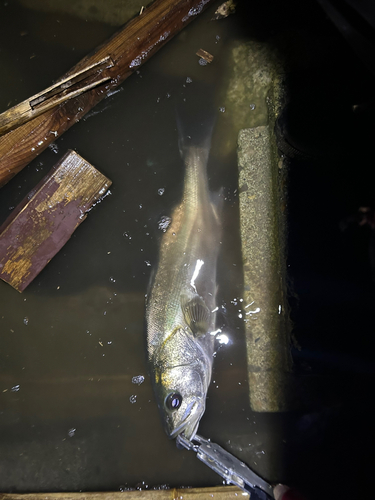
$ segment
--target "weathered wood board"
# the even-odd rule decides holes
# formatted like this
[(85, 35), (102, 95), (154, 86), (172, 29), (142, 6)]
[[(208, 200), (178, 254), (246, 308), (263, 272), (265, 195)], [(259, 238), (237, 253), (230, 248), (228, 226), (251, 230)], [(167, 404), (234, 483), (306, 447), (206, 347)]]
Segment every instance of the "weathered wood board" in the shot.
[(229, 500), (239, 498), (246, 500), (250, 496), (235, 486), (221, 486), (217, 487), (197, 488), (170, 489), (166, 490), (151, 490), (135, 491), (91, 493), (60, 493), (8, 494), (0, 494), (0, 500), (122, 500), (126, 499), (133, 500), (186, 500), (190, 499), (199, 500)]
[(110, 180), (103, 175), (77, 153), (71, 150), (53, 167), (50, 172), (27, 196), (16, 208), (0, 228), (0, 278), (21, 292), (25, 289), (69, 239), (75, 230), (87, 216), (87, 212), (98, 199), (102, 197), (111, 184)]

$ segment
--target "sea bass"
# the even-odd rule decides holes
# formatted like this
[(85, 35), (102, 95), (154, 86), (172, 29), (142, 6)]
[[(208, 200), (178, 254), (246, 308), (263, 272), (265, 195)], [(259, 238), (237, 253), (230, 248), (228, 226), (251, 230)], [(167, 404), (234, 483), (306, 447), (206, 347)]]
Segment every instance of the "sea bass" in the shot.
[(220, 212), (222, 198), (219, 193), (210, 195), (206, 170), (209, 151), (209, 139), (199, 146), (187, 144), (187, 139), (180, 142), (180, 150), (185, 166), (184, 188), (182, 201), (173, 211), (171, 223), (161, 241), (158, 268), (152, 280), (146, 306), (148, 359), (153, 386), (167, 435), (172, 439), (182, 432), (187, 439), (192, 439), (196, 434), (200, 420), (205, 410), (206, 396), (211, 378), (215, 338), (216, 282), (216, 268), (221, 236)]

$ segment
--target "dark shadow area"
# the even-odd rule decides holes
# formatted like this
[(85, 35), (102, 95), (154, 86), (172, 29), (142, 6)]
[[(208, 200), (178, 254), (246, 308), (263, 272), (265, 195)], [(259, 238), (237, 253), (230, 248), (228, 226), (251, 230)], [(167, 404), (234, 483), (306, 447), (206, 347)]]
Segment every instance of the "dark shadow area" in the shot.
[[(374, 444), (374, 433), (372, 425), (372, 394), (375, 380), (374, 345), (375, 306), (373, 209), (375, 202), (374, 186), (375, 176), (373, 141), (375, 129), (373, 117), (374, 103), (373, 91), (375, 79), (316, 2), (263, 2), (258, 6), (242, 5), (243, 32), (275, 44), (285, 63), (285, 82), (287, 101), (276, 127), (280, 149), (289, 160), (288, 215), (288, 263), (291, 315), (296, 346), (292, 350), (297, 390), (302, 410), (285, 416), (284, 431), (288, 439), (285, 456), (286, 478), (310, 498), (357, 498), (368, 491), (371, 485), (367, 462)], [(369, 40), (374, 34), (367, 25), (364, 34)], [(348, 20), (352, 20), (350, 9), (342, 2)], [(360, 29), (357, 15), (353, 13), (353, 22)]]

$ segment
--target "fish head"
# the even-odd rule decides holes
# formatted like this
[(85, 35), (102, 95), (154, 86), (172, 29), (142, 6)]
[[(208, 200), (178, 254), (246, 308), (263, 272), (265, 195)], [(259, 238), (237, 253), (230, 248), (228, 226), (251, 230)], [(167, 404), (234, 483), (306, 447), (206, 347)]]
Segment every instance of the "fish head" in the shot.
[(206, 404), (206, 397), (211, 378), (212, 366), (212, 358), (207, 354), (202, 346), (202, 339), (197, 339), (186, 326), (180, 326), (171, 333), (155, 355), (153, 366), (153, 382), (159, 408), (167, 435), (172, 439), (176, 437), (183, 432), (187, 439), (192, 439), (196, 434), (200, 420), (205, 410)]
[(158, 389), (158, 404), (162, 417), (167, 435), (172, 439), (183, 432), (187, 439), (192, 439), (197, 431), (200, 420), (205, 410), (206, 390), (204, 386), (204, 381), (198, 367), (185, 366), (170, 367), (161, 374), (161, 382)]

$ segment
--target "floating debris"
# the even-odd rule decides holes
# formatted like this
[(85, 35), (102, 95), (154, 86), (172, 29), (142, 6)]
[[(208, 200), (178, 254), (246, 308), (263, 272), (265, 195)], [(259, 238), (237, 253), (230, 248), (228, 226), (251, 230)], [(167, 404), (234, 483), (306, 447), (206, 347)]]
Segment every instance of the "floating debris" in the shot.
[(216, 20), (223, 19), (234, 13), (236, 8), (236, 4), (234, 0), (228, 0), (219, 6), (211, 20)]
[(214, 57), (213, 55), (203, 49), (199, 49), (196, 53), (196, 55), (200, 57), (200, 58), (204, 60), (208, 63), (210, 63), (213, 61)]
[[(109, 188), (111, 182), (75, 151), (69, 150), (43, 180), (37, 190), (32, 190), (14, 210), (4, 223), (2, 232), (0, 236), (0, 278), (21, 292), (25, 289), (69, 239), (73, 233), (85, 218), (88, 210)], [(28, 318), (24, 318), (24, 325), (28, 324)]]

